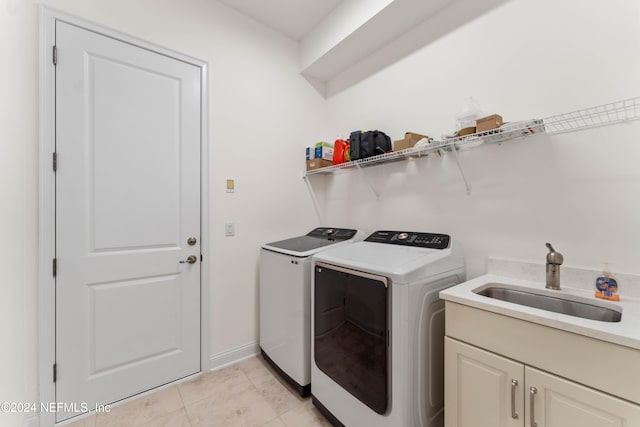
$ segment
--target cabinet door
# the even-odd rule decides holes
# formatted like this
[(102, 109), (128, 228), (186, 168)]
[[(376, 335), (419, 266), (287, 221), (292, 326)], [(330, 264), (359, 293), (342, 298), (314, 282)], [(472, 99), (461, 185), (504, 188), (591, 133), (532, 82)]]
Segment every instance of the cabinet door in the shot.
[(523, 388), (524, 384), (524, 365), (494, 354), (446, 337), (445, 344), (445, 427), (522, 427), (524, 418)]
[[(589, 388), (537, 370), (526, 366), (525, 372), (526, 380), (526, 426), (533, 426), (534, 421), (538, 427), (623, 427), (640, 426), (640, 406), (628, 402)], [(535, 393), (530, 393), (533, 386)], [(533, 419), (531, 416), (533, 407)]]

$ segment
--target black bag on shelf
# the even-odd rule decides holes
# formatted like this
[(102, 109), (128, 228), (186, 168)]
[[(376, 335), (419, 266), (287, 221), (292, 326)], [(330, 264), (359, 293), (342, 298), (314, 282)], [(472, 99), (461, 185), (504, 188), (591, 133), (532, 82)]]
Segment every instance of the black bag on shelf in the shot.
[(351, 132), (350, 137), (350, 142), (349, 153), (351, 161), (365, 158), (386, 153), (392, 150), (391, 140), (385, 133), (377, 130), (364, 132), (360, 131)]

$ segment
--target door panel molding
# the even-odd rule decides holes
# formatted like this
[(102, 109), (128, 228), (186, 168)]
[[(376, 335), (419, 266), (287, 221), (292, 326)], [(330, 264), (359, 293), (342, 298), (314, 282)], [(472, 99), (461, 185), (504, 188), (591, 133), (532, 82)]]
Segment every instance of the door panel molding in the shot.
[[(201, 251), (204, 261), (200, 264), (201, 272), (200, 300), (201, 304), (200, 333), (200, 370), (204, 372), (210, 369), (209, 317), (209, 195), (208, 104), (208, 66), (207, 62), (157, 45), (49, 7), (40, 5), (39, 68), (39, 81), (40, 85), (39, 100), (39, 192), (38, 277), (39, 377), (40, 401), (46, 403), (56, 401), (53, 368), (55, 361), (55, 284), (53, 262), (55, 255), (55, 175), (53, 168), (53, 154), (55, 150), (55, 67), (53, 63), (53, 47), (56, 41), (55, 34), (56, 22), (65, 22), (108, 37), (169, 57), (194, 65), (200, 69), (200, 112), (201, 116), (200, 143), (201, 174), (200, 178), (201, 198), (200, 214), (201, 220)], [(55, 425), (55, 413), (41, 413), (40, 418), (40, 425), (44, 426)], [(59, 167), (64, 167), (63, 155), (57, 159)]]

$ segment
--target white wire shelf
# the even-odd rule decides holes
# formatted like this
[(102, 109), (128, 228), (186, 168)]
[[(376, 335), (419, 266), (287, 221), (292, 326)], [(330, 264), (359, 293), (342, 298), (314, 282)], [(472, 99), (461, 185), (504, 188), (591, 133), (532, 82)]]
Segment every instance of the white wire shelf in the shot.
[(499, 143), (540, 134), (556, 134), (582, 130), (625, 122), (640, 119), (640, 97), (625, 100), (584, 109), (540, 119), (506, 123), (500, 128), (463, 136), (456, 136), (439, 140), (432, 140), (429, 145), (421, 147), (413, 147), (358, 160), (308, 171), (304, 175), (324, 174), (404, 160), (410, 157), (422, 157), (433, 153), (452, 152), (473, 148), (485, 143)]

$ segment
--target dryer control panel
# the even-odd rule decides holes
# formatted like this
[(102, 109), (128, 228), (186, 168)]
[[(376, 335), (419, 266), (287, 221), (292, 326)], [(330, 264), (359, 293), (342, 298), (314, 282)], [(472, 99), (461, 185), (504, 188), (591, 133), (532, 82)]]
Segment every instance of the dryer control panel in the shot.
[(379, 243), (394, 244), (404, 246), (422, 247), (432, 249), (440, 249), (440, 250), (448, 248), (451, 240), (449, 235), (429, 233), (417, 232), (389, 231), (377, 231), (375, 232), (365, 239), (365, 241)]
[(320, 238), (331, 240), (348, 240), (354, 237), (358, 230), (350, 229), (346, 229), (326, 227), (320, 227), (313, 230), (306, 235), (308, 236)]

